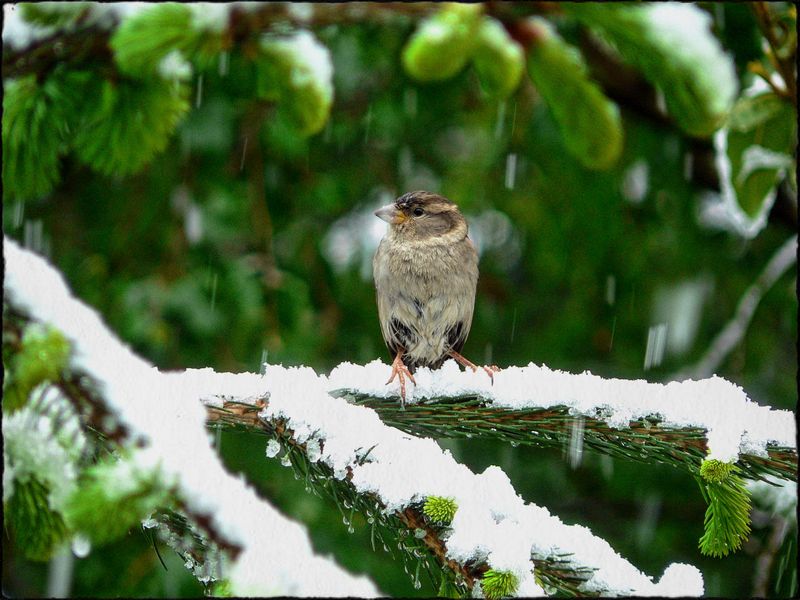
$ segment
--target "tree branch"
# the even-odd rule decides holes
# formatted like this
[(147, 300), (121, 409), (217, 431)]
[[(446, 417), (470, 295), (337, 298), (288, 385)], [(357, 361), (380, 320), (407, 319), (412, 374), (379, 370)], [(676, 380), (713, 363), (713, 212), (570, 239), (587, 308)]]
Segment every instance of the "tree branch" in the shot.
[[(4, 301), (30, 319), (57, 327), (73, 346), (68, 371), (79, 374), (76, 386), (97, 389), (97, 395), (83, 394), (82, 398), (105, 405), (112, 419), (129, 427), (130, 437), (154, 451), (165, 476), (177, 478), (177, 493), (200, 523), (221, 541), (242, 548), (229, 577), (242, 589), (253, 592), (253, 582), (273, 581), (263, 567), (264, 563), (295, 584), (297, 593), (317, 594), (334, 580), (359, 595), (373, 584), (337, 570), (334, 564), (313, 555), (305, 532), (270, 508), (236, 477), (224, 471), (204, 429), (209, 405), (223, 410), (214, 421), (257, 427), (281, 442), (287, 458), (314, 488), (329, 493), (343, 512), (359, 510), (398, 537), (402, 558), (420, 566), (433, 559), (453, 561), (454, 579), (465, 589), (487, 569), (510, 569), (518, 579), (521, 593), (541, 593), (541, 585), (552, 585), (564, 593), (659, 594), (663, 586), (642, 573), (584, 527), (566, 525), (543, 508), (522, 501), (503, 472), (494, 466), (478, 476), (459, 464), (431, 440), (411, 437), (381, 423), (373, 411), (348, 404), (327, 394), (328, 381), (307, 368), (267, 367), (265, 374), (220, 374), (206, 369), (164, 374), (126, 348), (104, 325), (97, 314), (70, 294), (60, 274), (40, 258), (5, 238), (6, 277)], [(446, 526), (430, 523), (420, 510), (420, 503), (434, 496), (453, 497), (456, 517)], [(678, 570), (686, 593), (697, 595), (702, 592), (702, 575), (691, 565), (672, 565), (663, 589)], [(288, 556), (281, 546), (267, 542), (279, 534), (289, 540), (285, 545), (305, 551)], [(480, 525), (478, 540), (473, 530)], [(423, 545), (432, 552), (418, 550)]]
[[(660, 427), (661, 419), (656, 415), (633, 421), (625, 428), (611, 427), (600, 419), (576, 416), (565, 406), (524, 410), (513, 410), (487, 405), (486, 399), (476, 396), (432, 399), (423, 404), (411, 404), (402, 409), (397, 404), (366, 394), (344, 390), (335, 393), (355, 404), (369, 407), (376, 411), (385, 423), (415, 435), (425, 435), (440, 438), (474, 438), (493, 439), (517, 445), (528, 445), (544, 447), (568, 447), (578, 428), (582, 428), (582, 444), (597, 453), (639, 462), (660, 462), (695, 472), (707, 454), (706, 430), (689, 426), (685, 428)], [(740, 454), (738, 464), (747, 478), (762, 479), (768, 475), (789, 479), (797, 478), (797, 455), (795, 449), (771, 447), (768, 457)]]
[(670, 379), (680, 380), (690, 378), (701, 379), (709, 376), (716, 371), (732, 350), (738, 346), (745, 335), (755, 312), (762, 298), (790, 267), (795, 264), (796, 260), (798, 238), (796, 234), (788, 239), (769, 260), (754, 282), (741, 297), (733, 317), (713, 340), (707, 350), (695, 365), (674, 374)]
[(758, 1), (751, 4), (759, 29), (771, 48), (768, 56), (776, 70), (784, 81), (785, 90), (776, 89), (769, 75), (763, 72), (759, 73), (778, 94), (787, 98), (797, 107), (797, 91), (795, 75), (796, 43), (790, 47), (788, 52), (783, 52), (785, 40), (778, 40), (775, 31), (775, 22), (768, 2)]

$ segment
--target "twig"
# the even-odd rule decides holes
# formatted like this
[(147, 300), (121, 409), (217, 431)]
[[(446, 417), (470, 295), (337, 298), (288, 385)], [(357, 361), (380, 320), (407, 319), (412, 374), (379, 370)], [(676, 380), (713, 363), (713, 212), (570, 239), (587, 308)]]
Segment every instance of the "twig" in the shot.
[(778, 516), (773, 518), (772, 530), (763, 550), (757, 557), (753, 588), (751, 596), (755, 598), (763, 598), (767, 597), (767, 589), (771, 571), (776, 555), (779, 551), (788, 530), (788, 523), (786, 519)]
[(796, 234), (786, 241), (770, 259), (755, 281), (745, 292), (739, 302), (734, 316), (714, 339), (706, 352), (696, 364), (671, 376), (672, 380), (700, 379), (708, 377), (715, 372), (723, 361), (741, 341), (763, 296), (796, 261), (798, 238)]
[[(794, 48), (787, 56), (781, 56), (781, 42), (777, 39), (774, 29), (775, 24), (768, 2), (758, 1), (751, 4), (759, 28), (770, 46), (769, 58), (783, 79), (786, 86), (785, 94), (797, 107), (797, 93), (795, 75), (795, 60), (796, 52)], [(771, 84), (770, 79), (766, 81)]]

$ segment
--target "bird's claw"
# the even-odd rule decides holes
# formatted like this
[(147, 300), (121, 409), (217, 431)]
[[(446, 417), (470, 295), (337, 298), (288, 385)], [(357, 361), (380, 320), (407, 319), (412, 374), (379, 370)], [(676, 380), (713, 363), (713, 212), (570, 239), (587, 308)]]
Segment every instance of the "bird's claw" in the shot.
[[(472, 368), (473, 372), (477, 372), (478, 368), (476, 365), (457, 352), (451, 350), (448, 354), (464, 367)], [(494, 374), (502, 370), (495, 365), (491, 365), (487, 366), (481, 366), (490, 378), (493, 386), (494, 380)]]
[(392, 372), (390, 377), (386, 384), (387, 385), (391, 383), (395, 378), (397, 376), (400, 385), (401, 401), (401, 406), (404, 406), (405, 402), (405, 394), (406, 386), (405, 379), (407, 376), (409, 380), (416, 385), (416, 381), (407, 366), (403, 362), (399, 354), (394, 360), (392, 364)]
[(483, 370), (488, 374), (493, 386), (494, 380), (494, 374), (501, 371), (501, 368), (495, 365), (491, 365), (487, 366), (482, 366)]

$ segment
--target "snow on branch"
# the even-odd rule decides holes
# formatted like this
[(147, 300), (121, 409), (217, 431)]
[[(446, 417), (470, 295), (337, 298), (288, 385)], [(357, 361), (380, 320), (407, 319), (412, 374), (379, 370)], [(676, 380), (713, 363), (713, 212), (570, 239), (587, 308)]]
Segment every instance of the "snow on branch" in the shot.
[(254, 374), (218, 374), (208, 369), (177, 373), (162, 373), (122, 344), (105, 326), (96, 312), (72, 297), (60, 274), (40, 258), (4, 237), (3, 249), (5, 260), (4, 300), (36, 320), (57, 327), (73, 344), (71, 370), (90, 376), (112, 416), (130, 433), (124, 441), (131, 446), (145, 445), (136, 455), (146, 469), (158, 463), (162, 472), (175, 479), (179, 495), (190, 513), (197, 521), (206, 523), (212, 539), (229, 548), (236, 557), (229, 575), (233, 592), (238, 595), (377, 596), (379, 592), (370, 580), (348, 573), (329, 559), (315, 555), (305, 528), (283, 516), (238, 477), (226, 471), (210, 443), (205, 424), (207, 412), (198, 399), (219, 394), (233, 394), (257, 402), (268, 390), (262, 377)]
[(328, 380), (331, 393), (377, 410), (386, 423), (413, 433), (435, 434), (441, 437), (491, 437), (517, 444), (585, 446), (599, 452), (633, 460), (660, 461), (696, 471), (704, 458), (739, 463), (745, 476), (759, 478), (769, 475), (796, 480), (797, 462), (794, 413), (787, 410), (775, 410), (752, 401), (739, 386), (715, 376), (710, 379), (659, 384), (639, 380), (605, 379), (587, 372), (571, 374), (532, 364), (525, 367), (509, 367), (494, 375), (494, 384), (481, 372), (462, 372), (452, 360), (436, 371), (421, 368), (415, 376), (418, 386), (411, 386), (406, 410), (401, 410), (394, 400), (398, 394), (397, 385), (386, 386), (386, 375), (390, 368), (377, 360), (364, 366), (345, 363), (334, 369)]
[[(230, 400), (259, 407), (258, 421), (285, 426), (295, 443), (303, 445), (309, 461), (326, 464), (336, 479), (347, 479), (357, 492), (378, 497), (385, 513), (400, 513), (431, 496), (453, 498), (458, 508), (446, 535), (446, 559), (463, 564), (484, 564), (493, 570), (513, 573), (518, 579), (518, 595), (543, 595), (534, 575), (533, 563), (555, 557), (568, 570), (590, 573), (580, 586), (580, 592), (619, 595), (702, 595), (703, 578), (695, 566), (672, 563), (656, 583), (615, 552), (608, 543), (580, 525), (566, 525), (544, 508), (523, 501), (498, 466), (475, 475), (430, 439), (413, 437), (382, 423), (375, 411), (329, 395), (331, 381), (308, 368), (267, 367), (265, 375), (214, 373), (211, 368), (164, 374), (129, 350), (104, 326), (97, 313), (70, 295), (61, 275), (42, 259), (4, 238), (6, 264), (5, 293), (11, 304), (34, 319), (57, 327), (74, 345), (71, 369), (88, 374), (95, 382), (110, 412), (130, 431), (130, 436), (144, 442), (153, 460), (176, 478), (179, 492), (191, 512), (204, 516), (214, 532), (241, 548), (229, 575), (234, 593), (349, 594), (371, 597), (377, 593), (371, 582), (345, 573), (329, 561), (312, 555), (307, 535), (300, 526), (278, 515), (243, 482), (225, 471), (210, 445), (205, 427), (207, 405), (220, 407)], [(346, 368), (376, 373), (378, 365)], [(371, 375), (362, 383), (371, 386)]]

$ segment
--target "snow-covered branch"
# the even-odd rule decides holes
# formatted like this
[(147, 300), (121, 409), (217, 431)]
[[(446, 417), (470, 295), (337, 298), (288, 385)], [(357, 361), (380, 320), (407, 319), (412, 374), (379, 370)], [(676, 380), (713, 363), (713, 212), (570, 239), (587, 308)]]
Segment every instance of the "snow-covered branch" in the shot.
[(385, 386), (387, 366), (377, 361), (364, 366), (344, 364), (334, 369), (329, 378), (330, 389), (353, 402), (374, 408), (386, 423), (416, 434), (434, 434), (440, 437), (490, 437), (517, 444), (577, 447), (632, 460), (662, 462), (696, 471), (705, 458), (738, 463), (746, 477), (757, 478), (770, 475), (796, 480), (797, 464), (794, 415), (791, 411), (771, 409), (751, 401), (740, 387), (719, 377), (696, 381), (672, 382), (666, 385), (638, 380), (604, 379), (589, 373), (571, 374), (531, 364), (525, 367), (510, 367), (496, 374), (492, 383), (483, 373), (461, 372), (452, 360), (435, 372), (423, 369), (415, 375), (418, 384), (404, 411), (392, 400), (398, 395), (395, 387)]
[(224, 470), (207, 437), (205, 404), (220, 407), (228, 400), (259, 407), (258, 418), (260, 422), (283, 423), (295, 444), (303, 444), (310, 463), (323, 463), (337, 480), (346, 480), (358, 494), (376, 496), (385, 514), (400, 514), (428, 497), (452, 497), (458, 509), (445, 534), (447, 560), (513, 573), (518, 579), (518, 595), (542, 595), (533, 565), (538, 561), (559, 560), (565, 569), (580, 573), (591, 572), (580, 586), (581, 593), (656, 595), (700, 595), (704, 587), (697, 568), (673, 563), (656, 584), (583, 526), (564, 524), (544, 508), (522, 501), (506, 476), (497, 466), (475, 475), (430, 439), (416, 438), (383, 424), (374, 410), (352, 405), (328, 393), (332, 383), (309, 368), (267, 367), (265, 374), (223, 374), (204, 369), (173, 373), (160, 372), (120, 343), (92, 310), (70, 295), (61, 275), (39, 258), (4, 238), (6, 272), (4, 286), (7, 302), (34, 320), (54, 325), (74, 344), (70, 370), (89, 375), (111, 415), (130, 431), (126, 441), (145, 446), (141, 454), (175, 480), (179, 494), (190, 511), (203, 517), (220, 536), (241, 548), (228, 573), (235, 593), (349, 594), (367, 596), (378, 593), (369, 581), (346, 574), (329, 561), (313, 555), (303, 527), (280, 516), (239, 479)]
[(71, 383), (83, 389), (88, 378), (111, 418), (101, 419), (102, 428), (119, 432), (118, 422), (128, 434), (119, 439), (129, 448), (144, 447), (136, 451), (137, 460), (144, 469), (156, 467), (174, 484), (186, 509), (196, 522), (205, 523), (207, 533), (235, 556), (228, 576), (235, 595), (376, 596), (380, 594), (371, 581), (348, 573), (329, 559), (315, 555), (305, 527), (284, 517), (237, 476), (226, 471), (210, 443), (205, 426), (206, 410), (198, 400), (220, 394), (233, 394), (256, 402), (268, 392), (262, 377), (254, 374), (215, 374), (211, 369), (178, 373), (162, 373), (122, 344), (105, 326), (96, 312), (71, 296), (60, 274), (38, 257), (5, 238), (3, 248), (6, 264), (3, 299), (35, 320), (57, 327), (73, 344), (70, 370), (82, 376)]

